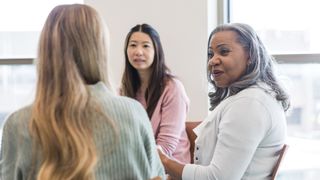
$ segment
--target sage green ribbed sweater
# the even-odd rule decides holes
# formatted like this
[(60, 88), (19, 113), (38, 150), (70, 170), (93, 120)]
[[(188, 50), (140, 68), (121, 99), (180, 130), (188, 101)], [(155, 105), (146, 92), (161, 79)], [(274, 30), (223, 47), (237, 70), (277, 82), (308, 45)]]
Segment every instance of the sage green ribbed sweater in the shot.
[[(117, 144), (114, 144), (111, 127), (108, 123), (103, 122), (103, 118), (96, 114), (92, 114), (92, 117), (88, 120), (92, 121), (94, 136), (99, 158), (95, 174), (97, 180), (111, 180), (116, 179), (121, 180), (130, 179), (145, 180), (156, 176), (160, 176), (164, 177), (164, 170), (157, 153), (155, 142), (149, 119), (143, 107), (137, 102), (129, 98), (117, 96), (110, 92), (101, 81), (95, 85), (89, 85), (91, 100), (98, 102), (102, 110), (106, 113), (108, 117), (114, 121), (119, 133)], [(26, 179), (30, 170), (31, 162), (31, 141), (28, 129), (28, 123), (31, 112), (31, 105), (13, 113), (8, 117), (4, 125), (0, 160), (0, 180), (7, 180)], [(112, 146), (113, 152), (109, 151)]]

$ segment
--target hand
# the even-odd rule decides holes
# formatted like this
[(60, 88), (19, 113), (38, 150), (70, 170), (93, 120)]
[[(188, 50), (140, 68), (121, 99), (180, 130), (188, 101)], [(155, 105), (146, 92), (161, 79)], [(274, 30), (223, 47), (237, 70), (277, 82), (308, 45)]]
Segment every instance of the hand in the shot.
[(157, 145), (157, 148), (160, 159), (163, 164), (165, 164), (166, 160), (167, 162), (169, 158), (170, 159), (164, 152), (161, 146), (159, 145)]
[(182, 178), (182, 173), (184, 166), (184, 165), (176, 161), (171, 159), (168, 155), (164, 153), (162, 148), (158, 144), (157, 148), (159, 156), (167, 174), (169, 174), (169, 176), (167, 176), (167, 180), (172, 180), (176, 179), (178, 180)]
[(159, 176), (157, 176), (150, 179), (151, 180), (161, 180), (163, 179)]

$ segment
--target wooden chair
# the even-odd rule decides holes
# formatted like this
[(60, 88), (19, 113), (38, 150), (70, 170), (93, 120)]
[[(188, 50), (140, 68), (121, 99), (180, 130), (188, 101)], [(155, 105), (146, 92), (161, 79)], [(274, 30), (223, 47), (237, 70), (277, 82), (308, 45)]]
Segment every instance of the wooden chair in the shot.
[(282, 148), (279, 153), (279, 157), (273, 170), (271, 176), (271, 180), (275, 180), (278, 173), (278, 171), (282, 161), (283, 161), (283, 159), (289, 147), (287, 144), (284, 144)]
[(194, 150), (195, 146), (195, 140), (197, 136), (196, 135), (193, 131), (194, 128), (198, 126), (201, 122), (202, 121), (188, 121), (185, 123), (186, 129), (186, 130), (190, 144), (190, 151), (191, 159), (191, 163), (193, 163)]

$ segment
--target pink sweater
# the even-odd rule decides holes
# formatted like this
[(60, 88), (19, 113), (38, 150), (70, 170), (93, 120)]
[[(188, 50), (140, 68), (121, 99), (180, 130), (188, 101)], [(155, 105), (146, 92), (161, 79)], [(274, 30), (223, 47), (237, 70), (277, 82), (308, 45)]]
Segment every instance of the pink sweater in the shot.
[[(190, 163), (190, 153), (189, 149), (190, 145), (185, 129), (185, 123), (188, 110), (189, 106), (189, 100), (187, 96), (184, 88), (181, 82), (177, 79), (173, 79), (167, 83), (163, 93), (160, 97), (156, 107), (153, 113), (151, 118), (151, 122), (153, 130), (157, 145), (160, 145), (166, 154), (183, 163)], [(137, 94), (136, 98), (146, 109), (146, 101), (143, 94)]]

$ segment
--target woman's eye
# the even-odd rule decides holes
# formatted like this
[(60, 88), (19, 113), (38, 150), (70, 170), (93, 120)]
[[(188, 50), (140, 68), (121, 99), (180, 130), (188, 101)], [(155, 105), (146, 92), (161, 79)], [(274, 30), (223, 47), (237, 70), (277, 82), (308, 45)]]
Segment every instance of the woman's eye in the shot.
[(147, 45), (147, 44), (142, 47), (147, 48), (151, 47), (149, 46), (151, 45)]
[(129, 47), (136, 47), (136, 44), (129, 44)]
[(228, 55), (229, 52), (231, 52), (227, 49), (221, 49), (220, 52), (221, 55)]
[(211, 59), (213, 56), (214, 55), (212, 51), (211, 53), (209, 50), (208, 55), (208, 59)]

